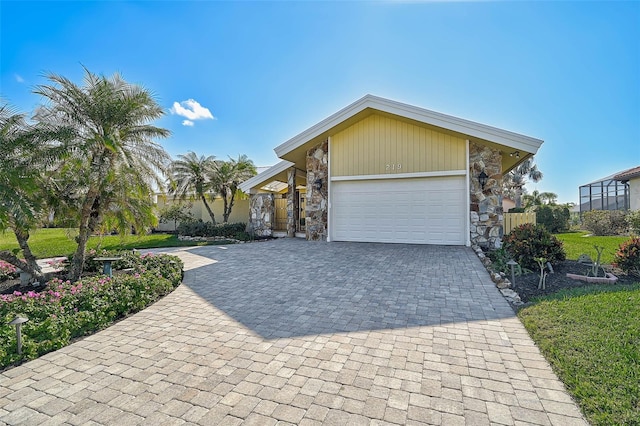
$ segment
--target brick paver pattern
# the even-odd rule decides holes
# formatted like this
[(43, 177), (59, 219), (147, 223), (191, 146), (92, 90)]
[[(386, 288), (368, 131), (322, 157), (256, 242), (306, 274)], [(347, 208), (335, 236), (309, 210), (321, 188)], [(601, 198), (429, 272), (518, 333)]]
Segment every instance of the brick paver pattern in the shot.
[(98, 333), (21, 366), (0, 373), (0, 424), (43, 425), (174, 425), (183, 424), (216, 425), (334, 424), (341, 425), (416, 424), (471, 425), (587, 425), (582, 415), (470, 248), (456, 247), (351, 243), (318, 243), (289, 239), (239, 245), (167, 249), (185, 260), (186, 272), (184, 284), (153, 306)]

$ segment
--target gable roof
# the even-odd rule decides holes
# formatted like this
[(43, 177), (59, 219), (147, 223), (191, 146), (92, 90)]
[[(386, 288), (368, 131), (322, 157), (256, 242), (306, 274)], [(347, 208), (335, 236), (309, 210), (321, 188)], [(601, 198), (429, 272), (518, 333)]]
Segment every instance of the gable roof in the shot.
[(293, 151), (309, 142), (323, 136), (333, 129), (370, 110), (374, 110), (395, 115), (419, 122), (438, 127), (495, 143), (528, 153), (535, 154), (543, 142), (542, 140), (489, 126), (471, 121), (406, 104), (368, 94), (360, 99), (278, 146), (274, 149), (278, 157), (291, 160), (293, 158), (287, 158)]
[(464, 135), (469, 139), (500, 149), (506, 149), (519, 152), (515, 157), (503, 156), (503, 170), (507, 172), (536, 153), (543, 141), (535, 138), (448, 115), (368, 94), (360, 99), (278, 146), (274, 150), (277, 156), (284, 160), (269, 169), (242, 183), (239, 188), (245, 192), (258, 189), (275, 180), (286, 181), (286, 169), (295, 166), (305, 168), (306, 150), (314, 146), (333, 134), (374, 113), (391, 115), (407, 121), (436, 127), (448, 132)]

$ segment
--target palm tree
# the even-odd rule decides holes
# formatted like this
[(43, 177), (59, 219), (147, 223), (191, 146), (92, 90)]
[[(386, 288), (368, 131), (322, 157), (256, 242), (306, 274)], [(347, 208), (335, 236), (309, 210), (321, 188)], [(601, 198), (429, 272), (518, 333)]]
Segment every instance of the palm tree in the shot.
[(30, 229), (35, 226), (41, 212), (41, 206), (38, 195), (39, 189), (37, 168), (34, 164), (34, 154), (37, 146), (32, 127), (26, 124), (24, 114), (17, 113), (7, 105), (0, 105), (0, 231), (11, 229), (14, 233), (25, 258), (25, 262), (21, 260), (15, 254), (6, 250), (0, 251), (0, 258), (37, 277), (40, 275), (41, 271), (31, 250), (28, 243)]
[[(126, 83), (118, 73), (109, 78), (93, 74), (85, 68), (84, 86), (78, 86), (68, 79), (55, 74), (49, 74), (50, 85), (38, 86), (34, 92), (44, 97), (47, 103), (38, 110), (35, 117), (41, 123), (71, 132), (71, 139), (60, 144), (70, 153), (70, 161), (77, 166), (78, 235), (76, 239), (78, 244), (71, 267), (71, 279), (79, 279), (83, 268), (86, 245), (90, 235), (99, 228), (104, 216), (123, 198), (109, 196), (112, 187), (119, 185), (118, 180), (135, 175), (137, 180), (130, 182), (140, 190), (142, 182), (146, 185), (143, 189), (147, 190), (153, 185), (162, 188), (163, 182), (162, 174), (165, 170), (170, 158), (165, 151), (154, 139), (171, 135), (168, 130), (149, 124), (165, 114), (150, 92), (142, 87)], [(147, 202), (151, 203), (151, 193)]]
[(201, 200), (210, 216), (213, 224), (216, 223), (214, 214), (207, 201), (207, 197), (212, 198), (214, 194), (211, 181), (209, 177), (215, 166), (215, 156), (209, 156), (208, 157), (202, 156), (198, 157), (192, 150), (184, 155), (178, 155), (179, 159), (172, 162), (170, 171), (171, 179), (169, 193), (173, 194), (175, 199), (184, 200), (197, 198)]
[(230, 158), (230, 161), (216, 161), (210, 177), (214, 191), (223, 198), (224, 205), (223, 216), (223, 222), (227, 223), (233, 207), (237, 193), (239, 192), (239, 185), (244, 181), (257, 174), (256, 165), (245, 155), (239, 155), (237, 160)]
[(542, 179), (543, 175), (538, 169), (532, 157), (530, 157), (517, 166), (503, 177), (503, 193), (513, 195), (516, 206), (516, 208), (520, 208), (522, 205), (522, 200), (523, 188), (529, 179), (534, 182), (538, 182)]
[(548, 204), (550, 205), (554, 204), (557, 199), (557, 194), (550, 192), (539, 192), (538, 190), (534, 190), (530, 195), (523, 195), (522, 197), (525, 202), (525, 209), (533, 209), (544, 204)]

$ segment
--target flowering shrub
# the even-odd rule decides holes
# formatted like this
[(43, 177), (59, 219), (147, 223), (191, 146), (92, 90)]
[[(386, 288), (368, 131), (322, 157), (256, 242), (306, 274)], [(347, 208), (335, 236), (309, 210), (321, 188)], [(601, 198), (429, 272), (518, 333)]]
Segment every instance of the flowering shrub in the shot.
[(640, 277), (640, 237), (635, 237), (621, 244), (615, 256), (614, 264), (626, 273)]
[(17, 271), (15, 266), (4, 261), (0, 260), (0, 282), (14, 277), (17, 275)]
[(15, 330), (13, 326), (5, 325), (17, 315), (30, 318), (22, 327), (23, 343), (23, 354), (26, 359), (33, 359), (47, 352), (58, 349), (70, 343), (71, 339), (86, 335), (107, 327), (118, 319), (139, 311), (170, 292), (178, 286), (182, 278), (182, 263), (178, 257), (166, 255), (144, 255), (132, 254), (130, 260), (133, 265), (133, 273), (117, 275), (112, 278), (101, 276), (88, 277), (74, 283), (57, 279), (49, 281), (45, 290), (40, 292), (15, 292), (10, 295), (0, 295), (0, 368), (10, 365), (21, 358), (17, 355)]
[(544, 258), (552, 264), (566, 259), (566, 255), (562, 243), (541, 225), (525, 224), (512, 230), (509, 235), (503, 237), (503, 246), (506, 251), (510, 253), (513, 258), (521, 267), (534, 270), (538, 269), (535, 258)]

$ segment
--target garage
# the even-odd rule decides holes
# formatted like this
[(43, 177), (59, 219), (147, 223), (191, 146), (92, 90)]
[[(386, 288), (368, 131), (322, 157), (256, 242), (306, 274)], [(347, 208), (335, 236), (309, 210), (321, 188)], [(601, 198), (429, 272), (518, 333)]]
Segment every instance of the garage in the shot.
[(466, 241), (465, 176), (448, 176), (446, 177), (435, 177), (392, 179), (345, 180), (331, 181), (330, 196), (330, 219), (331, 241), (338, 241), (458, 245), (464, 245)]

